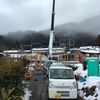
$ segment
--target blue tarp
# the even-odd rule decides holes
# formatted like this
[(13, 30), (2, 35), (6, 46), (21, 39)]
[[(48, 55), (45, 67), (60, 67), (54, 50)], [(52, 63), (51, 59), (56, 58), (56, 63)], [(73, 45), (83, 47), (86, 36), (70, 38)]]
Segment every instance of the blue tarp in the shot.
[(84, 77), (79, 81), (81, 82), (85, 82), (86, 80), (86, 76)]

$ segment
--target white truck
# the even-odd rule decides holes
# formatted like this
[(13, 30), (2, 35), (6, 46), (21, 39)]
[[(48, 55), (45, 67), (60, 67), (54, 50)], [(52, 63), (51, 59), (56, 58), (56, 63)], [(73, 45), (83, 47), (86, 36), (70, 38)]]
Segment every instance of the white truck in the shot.
[(62, 64), (63, 65), (59, 64), (61, 65), (57, 64), (52, 64), (54, 65), (51, 65), (49, 69), (49, 73), (47, 77), (48, 77), (47, 80), (47, 87), (48, 95), (48, 99), (73, 99), (77, 100), (77, 84), (73, 71), (73, 69)]

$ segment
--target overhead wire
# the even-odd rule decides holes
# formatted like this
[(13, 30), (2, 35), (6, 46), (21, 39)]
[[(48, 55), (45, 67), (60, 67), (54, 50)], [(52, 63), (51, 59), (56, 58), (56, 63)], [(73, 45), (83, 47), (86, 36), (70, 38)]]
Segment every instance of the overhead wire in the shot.
[[(94, 10), (97, 10), (100, 5), (99, 0), (95, 0), (95, 1), (86, 12), (81, 15), (86, 15), (90, 13)], [(100, 29), (100, 26), (97, 27), (89, 31), (90, 32), (92, 32), (98, 29)]]
[(86, 9), (86, 13), (83, 13), (85, 16), (88, 12), (89, 14), (91, 10), (94, 6), (95, 8), (95, 6), (97, 3), (97, 1), (96, 0), (95, 1), (90, 7), (87, 11)]
[(97, 27), (90, 31), (88, 32), (92, 32), (98, 29), (100, 30), (100, 26)]
[[(92, 11), (95, 10), (99, 7), (100, 3), (99, 4), (98, 0), (94, 0), (96, 1), (86, 10), (86, 12), (81, 14), (81, 16), (84, 16), (85, 14), (86, 19), (88, 15), (92, 13), (90, 12), (94, 12)], [(87, 16), (86, 17), (86, 15), (87, 15)]]

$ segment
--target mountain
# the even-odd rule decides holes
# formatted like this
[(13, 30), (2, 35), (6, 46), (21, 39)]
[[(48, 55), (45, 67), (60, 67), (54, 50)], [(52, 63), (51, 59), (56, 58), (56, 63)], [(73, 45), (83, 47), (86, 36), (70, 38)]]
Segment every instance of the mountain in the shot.
[(27, 37), (27, 39), (29, 35), (30, 36), (35, 33), (37, 32), (33, 31), (27, 30), (29, 31), (21, 31), (11, 32), (6, 35), (6, 37), (12, 39), (20, 41), (25, 38)]
[[(85, 19), (82, 21), (78, 23), (73, 22), (69, 23), (67, 23), (60, 25), (54, 27), (54, 31), (55, 35), (57, 41), (60, 41), (61, 38), (66, 38), (73, 39), (75, 41), (76, 45), (80, 46), (84, 44), (85, 45), (95, 45), (96, 41), (95, 43), (97, 36), (98, 36), (100, 32), (99, 27), (100, 29), (100, 15), (97, 16), (96, 16), (89, 18)], [(19, 46), (21, 44), (26, 44), (37, 43), (41, 43), (41, 41), (49, 41), (50, 29), (46, 29), (48, 30), (37, 31), (39, 32), (34, 31), (30, 31), (30, 30), (22, 32), (24, 31), (21, 31), (13, 32), (6, 34), (8, 35), (2, 36), (0, 38), (0, 43), (1, 43), (8, 46), (13, 46), (13, 47), (17, 45)]]
[[(73, 22), (69, 23), (66, 23), (61, 25), (55, 26), (54, 31), (56, 35), (62, 36), (63, 34), (67, 36), (70, 35), (76, 35), (76, 33), (84, 34), (87, 33), (85, 34), (90, 34), (94, 36), (95, 37), (97, 37), (98, 34), (99, 36), (100, 30), (99, 31), (100, 25), (100, 15), (97, 16), (96, 16), (89, 18), (85, 19), (82, 21), (78, 23)], [(39, 32), (42, 33), (46, 35), (49, 35), (50, 33), (50, 29), (45, 30)]]

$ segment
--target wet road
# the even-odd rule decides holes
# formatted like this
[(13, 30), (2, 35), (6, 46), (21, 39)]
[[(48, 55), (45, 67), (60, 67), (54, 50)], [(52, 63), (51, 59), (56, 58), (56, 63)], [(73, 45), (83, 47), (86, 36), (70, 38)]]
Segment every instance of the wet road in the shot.
[(29, 100), (48, 100), (47, 97), (46, 87), (45, 83), (46, 85), (45, 80), (41, 80), (43, 79), (36, 81), (31, 80), (29, 83), (29, 90), (33, 91), (31, 93), (32, 95)]
[[(48, 100), (47, 93), (46, 80), (47, 79), (41, 78), (37, 79), (39, 80), (33, 80), (35, 79), (28, 81), (29, 85), (28, 88), (31, 92), (32, 96), (30, 96), (29, 100)], [(84, 100), (78, 97), (78, 99), (76, 100)], [(40, 75), (36, 75), (33, 77), (38, 76)]]
[[(48, 100), (47, 95), (47, 90), (46, 83), (45, 74), (44, 76), (43, 71), (35, 71), (33, 74), (33, 79), (29, 81), (28, 82), (29, 86), (28, 87), (29, 91), (31, 91), (32, 97), (31, 95), (29, 100)], [(38, 73), (35, 73), (36, 72)]]

